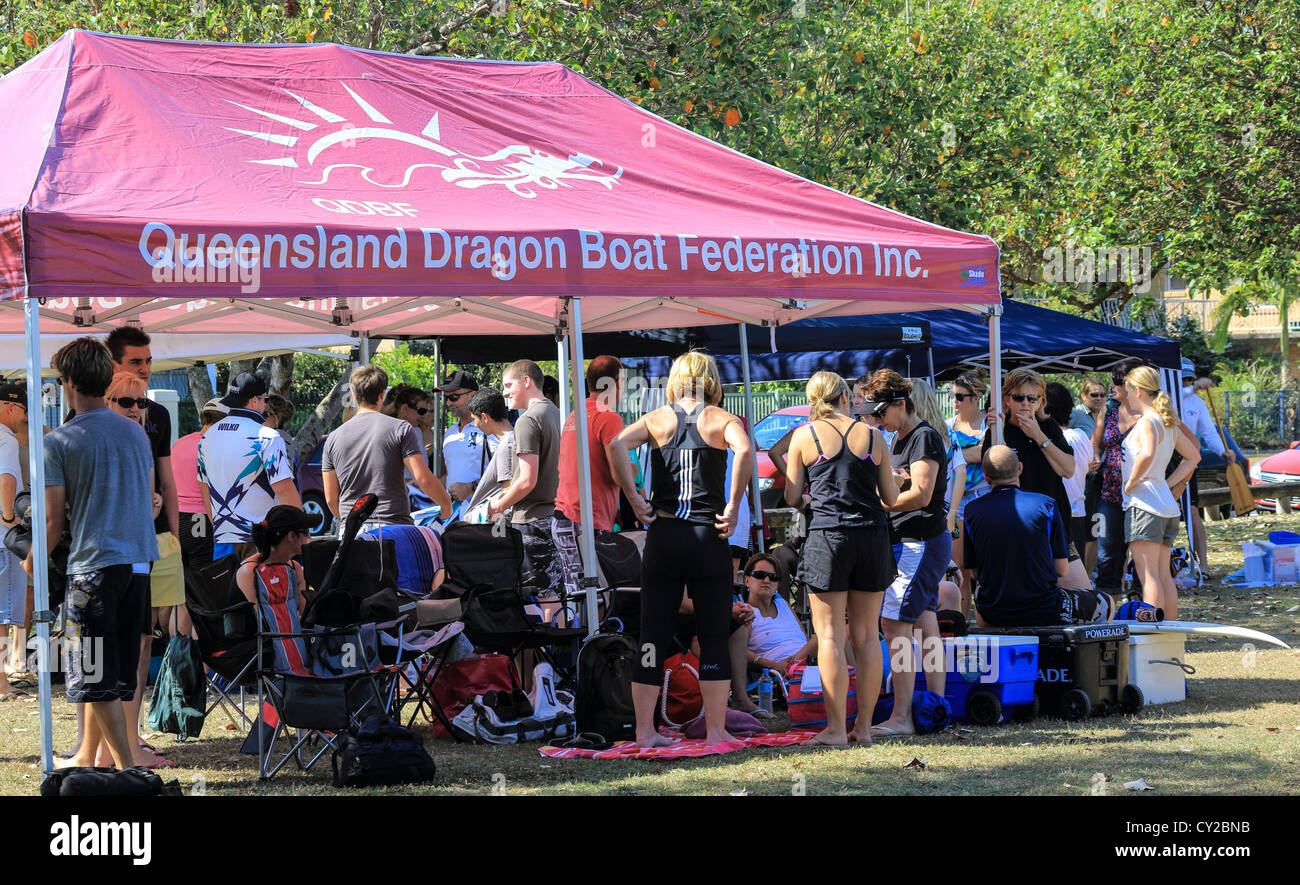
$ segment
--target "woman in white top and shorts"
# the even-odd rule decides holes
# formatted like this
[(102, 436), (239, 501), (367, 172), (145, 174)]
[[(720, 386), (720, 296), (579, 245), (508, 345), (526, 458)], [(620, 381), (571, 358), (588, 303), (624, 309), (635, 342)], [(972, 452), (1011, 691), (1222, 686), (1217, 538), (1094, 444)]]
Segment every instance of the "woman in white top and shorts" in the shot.
[[(1180, 528), (1179, 508), (1170, 488), (1179, 486), (1191, 475), (1200, 459), (1199, 448), (1181, 430), (1170, 399), (1160, 388), (1158, 375), (1153, 368), (1142, 366), (1132, 370), (1125, 379), (1129, 408), (1138, 415), (1135, 425), (1123, 442), (1123, 506), (1125, 513), (1125, 533), (1143, 591), (1143, 602), (1164, 610), (1165, 618), (1177, 619), (1176, 586), (1170, 571), (1170, 550)], [(1184, 460), (1166, 481), (1165, 471), (1175, 448)]]

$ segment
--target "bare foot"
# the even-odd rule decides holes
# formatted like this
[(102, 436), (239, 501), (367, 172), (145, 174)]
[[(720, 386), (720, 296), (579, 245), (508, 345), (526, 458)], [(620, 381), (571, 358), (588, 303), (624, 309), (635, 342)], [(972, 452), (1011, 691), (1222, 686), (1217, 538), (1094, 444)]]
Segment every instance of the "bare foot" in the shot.
[(901, 735), (914, 735), (915, 731), (913, 724), (909, 721), (896, 720), (892, 718), (871, 727), (871, 737), (889, 737)]
[(866, 746), (873, 745), (872, 737), (869, 730), (865, 733), (860, 733), (856, 728), (847, 735), (849, 743), (860, 743)]
[(742, 742), (724, 730), (717, 734), (706, 734), (706, 745), (711, 746), (725, 742)]
[(848, 743), (848, 736), (842, 731), (837, 733), (832, 731), (828, 728), (819, 733), (808, 742), (832, 746), (846, 746)]
[(75, 755), (69, 758), (64, 758), (56, 755), (53, 760), (53, 768), (56, 770), (84, 767), (91, 767), (95, 765), (93, 760), (86, 758), (80, 758)]
[(643, 736), (639, 735), (636, 739), (636, 746), (643, 748), (654, 748), (671, 746), (678, 743), (655, 732), (649, 735)]

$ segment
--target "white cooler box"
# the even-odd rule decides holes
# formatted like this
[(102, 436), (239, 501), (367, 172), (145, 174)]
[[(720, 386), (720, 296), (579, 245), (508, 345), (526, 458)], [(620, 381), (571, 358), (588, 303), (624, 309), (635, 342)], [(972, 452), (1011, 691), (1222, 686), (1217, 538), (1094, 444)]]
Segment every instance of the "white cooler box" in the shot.
[(1186, 700), (1185, 633), (1170, 633), (1129, 635), (1129, 682), (1141, 689), (1146, 705), (1181, 702)]

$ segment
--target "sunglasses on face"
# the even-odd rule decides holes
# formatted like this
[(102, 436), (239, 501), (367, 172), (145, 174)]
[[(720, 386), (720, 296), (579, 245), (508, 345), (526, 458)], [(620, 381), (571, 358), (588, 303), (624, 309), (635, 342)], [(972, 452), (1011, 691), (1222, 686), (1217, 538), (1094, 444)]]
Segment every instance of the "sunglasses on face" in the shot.
[(143, 409), (148, 407), (149, 401), (147, 397), (134, 398), (130, 397), (118, 397), (112, 401), (124, 408), (128, 408), (136, 407)]
[(457, 402), (461, 398), (467, 394), (461, 393), (456, 394), (445, 394), (445, 401), (449, 403), (453, 403)]
[(953, 392), (952, 396), (955, 401), (960, 402), (970, 398), (974, 398), (976, 394), (970, 393), (963, 393)]
[(868, 414), (874, 417), (880, 418), (895, 401), (891, 401), (887, 401), (875, 403), (868, 401), (868, 405), (872, 406)]
[(1031, 404), (1037, 404), (1041, 397), (1036, 394), (1012, 394), (1011, 397), (1014, 402), (1019, 403), (1023, 403), (1027, 402)]
[(411, 407), (419, 416), (423, 416), (428, 413), (430, 409), (426, 407)]
[(772, 581), (774, 582), (778, 580), (778, 575), (772, 572), (759, 570), (751, 571), (749, 576), (761, 581)]
[(1101, 398), (1105, 396), (1105, 393), (1101, 391), (1095, 391), (1097, 392), (1088, 393), (1086, 396), (1089, 398)]

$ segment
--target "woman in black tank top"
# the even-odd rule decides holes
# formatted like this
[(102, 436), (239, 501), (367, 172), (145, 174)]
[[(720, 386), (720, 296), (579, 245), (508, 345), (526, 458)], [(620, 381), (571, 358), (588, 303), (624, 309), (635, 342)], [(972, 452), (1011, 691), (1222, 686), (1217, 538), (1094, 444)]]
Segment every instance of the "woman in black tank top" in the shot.
[[(673, 641), (674, 618), (682, 604), (684, 588), (693, 602), (700, 653), (700, 679), (706, 722), (706, 741), (711, 745), (733, 740), (724, 728), (731, 669), (728, 646), (734, 576), (728, 543), (752, 470), (751, 440), (736, 417), (717, 407), (723, 394), (716, 365), (709, 355), (693, 351), (678, 358), (671, 368), (666, 391), (670, 404), (649, 413), (619, 434), (611, 462), (618, 482), (640, 520), (649, 525), (642, 562), (640, 657), (633, 678), (637, 742), (643, 748), (671, 744), (654, 729), (654, 709), (660, 690), (664, 661), (676, 652)], [(651, 447), (648, 503), (637, 490), (628, 451), (646, 443)], [(730, 500), (723, 493), (728, 447), (735, 453)]]
[(818, 644), (818, 659), (827, 713), (827, 726), (813, 741), (841, 746), (851, 741), (871, 744), (870, 713), (860, 715), (851, 732), (846, 726), (848, 676), (845, 649), (846, 640), (852, 642), (857, 668), (859, 711), (874, 710), (883, 674), (883, 659), (877, 633), (883, 593), (896, 576), (887, 520), (882, 504), (893, 505), (899, 492), (892, 478), (889, 450), (880, 431), (851, 417), (852, 395), (846, 382), (836, 373), (818, 372), (805, 387), (813, 420), (795, 431), (790, 444), (787, 466), (786, 502), (797, 507), (806, 499), (809, 531), (801, 553), (798, 576), (809, 597)]

